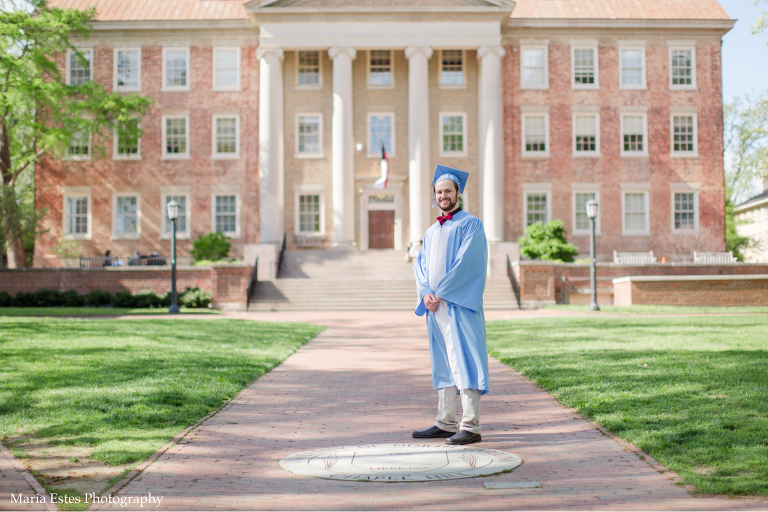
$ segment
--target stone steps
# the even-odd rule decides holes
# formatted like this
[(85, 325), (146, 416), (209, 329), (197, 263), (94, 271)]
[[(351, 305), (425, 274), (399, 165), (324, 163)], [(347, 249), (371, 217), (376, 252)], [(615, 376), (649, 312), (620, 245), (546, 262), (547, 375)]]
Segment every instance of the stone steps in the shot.
[[(368, 310), (414, 310), (416, 306), (416, 289), (413, 274), (413, 262), (405, 262), (404, 253), (387, 250), (373, 251), (332, 250), (328, 251), (286, 251), (279, 279), (258, 282), (250, 302), (249, 311)], [(493, 279), (487, 281), (484, 299), (484, 309), (505, 309), (516, 308), (517, 304), (508, 279)]]

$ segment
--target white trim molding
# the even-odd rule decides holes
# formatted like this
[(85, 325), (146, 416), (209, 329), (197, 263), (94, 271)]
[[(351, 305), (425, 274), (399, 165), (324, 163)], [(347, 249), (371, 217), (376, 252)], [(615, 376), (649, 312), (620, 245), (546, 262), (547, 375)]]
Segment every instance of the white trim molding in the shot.
[[(240, 114), (213, 113), (212, 116), (212, 131), (211, 129), (212, 139), (211, 158), (215, 160), (236, 160), (240, 158), (241, 146), (241, 127)], [(235, 153), (217, 153), (218, 146), (217, 141), (218, 134), (217, 131), (217, 122), (221, 119), (235, 119)]]
[[(216, 92), (239, 91), (241, 90), (241, 75), (242, 63), (241, 48), (238, 46), (214, 46), (212, 49), (212, 91)], [(218, 51), (236, 51), (236, 85), (217, 85)]]
[[(599, 81), (599, 47), (597, 41), (572, 41), (570, 49), (570, 70), (571, 76), (570, 78), (571, 88), (577, 90), (597, 90), (600, 88)], [(594, 59), (593, 66), (593, 83), (591, 84), (576, 83), (575, 50), (592, 50)]]
[(166, 198), (170, 196), (173, 197), (185, 196), (185, 208), (184, 212), (185, 220), (185, 227), (184, 231), (177, 231), (176, 235), (177, 239), (191, 239), (191, 186), (185, 185), (180, 186), (168, 186), (160, 187), (161, 195), (160, 211), (161, 225), (161, 232), (160, 239), (170, 239), (171, 235), (167, 231), (167, 221)]
[[(112, 197), (112, 219), (111, 240), (136, 240), (141, 238), (141, 220), (142, 216), (141, 205), (141, 195), (137, 192), (113, 192)], [(136, 233), (117, 233), (118, 198), (136, 198)]]
[[(321, 90), (323, 87), (323, 69), (324, 65), (323, 58), (323, 51), (316, 49), (309, 49), (305, 50), (299, 49), (294, 52), (294, 71), (295, 75), (294, 86), (295, 90)], [(299, 83), (300, 63), (300, 54), (302, 51), (307, 52), (316, 52), (318, 55), (318, 83), (316, 84), (303, 85)]]
[[(85, 55), (88, 55), (89, 63), (89, 76), (88, 81), (93, 80), (94, 78), (94, 47), (78, 47), (76, 48)], [(66, 85), (71, 85), (71, 63), (72, 49), (68, 48), (66, 51), (65, 74), (65, 81)]]
[[(366, 61), (366, 89), (395, 89), (395, 59), (394, 50), (390, 49), (369, 49), (366, 53), (367, 60)], [(389, 51), (390, 67), (389, 65), (390, 80), (390, 84), (371, 84), (371, 52), (373, 51)]]
[[(619, 44), (618, 51), (618, 70), (619, 90), (647, 90), (647, 68), (646, 49), (645, 45), (631, 44), (629, 43), (638, 43), (634, 41), (632, 42), (627, 41)], [(623, 74), (623, 51), (638, 51), (641, 55), (641, 83), (637, 84), (625, 84), (623, 80), (624, 75)]]
[(601, 183), (571, 183), (572, 193), (571, 211), (572, 215), (572, 236), (589, 236), (590, 232), (590, 228), (584, 229), (578, 229), (577, 225), (576, 194), (594, 194), (594, 198), (598, 203), (598, 214), (595, 220), (595, 231), (596, 236), (601, 236), (601, 213), (602, 205), (600, 196), (601, 192)]
[[(696, 53), (696, 41), (668, 41), (668, 64), (669, 86), (670, 90), (697, 90), (697, 76)], [(673, 84), (672, 62), (674, 51), (691, 51), (691, 84)]]
[[(161, 153), (161, 160), (183, 160), (190, 159), (191, 152), (190, 145), (190, 116), (188, 112), (183, 113), (161, 115), (161, 140), (162, 144)], [(167, 119), (185, 119), (185, 153), (167, 153)]]
[[(468, 131), (467, 126), (467, 112), (438, 112), (438, 118), (439, 124), (438, 157), (466, 157), (468, 154), (468, 144), (467, 135)], [(448, 116), (453, 117), (460, 117), (462, 120), (462, 151), (445, 151), (444, 148), (444, 125), (443, 118)]]
[[(695, 158), (699, 157), (698, 148), (698, 124), (697, 113), (686, 109), (679, 109), (671, 106), (670, 111), (670, 122), (669, 126), (670, 138), (670, 156), (678, 158)], [(693, 137), (692, 139), (693, 151), (676, 151), (674, 148), (674, 117), (692, 117)]]
[[(113, 50), (113, 90), (117, 92), (140, 92), (142, 84), (142, 49), (139, 45), (132, 47), (115, 47)], [(136, 52), (137, 56), (137, 85), (128, 86), (124, 85), (118, 85), (118, 54), (121, 52)]]
[[(650, 184), (646, 183), (620, 183), (621, 192), (622, 236), (650, 236), (650, 213), (649, 209), (650, 205)], [(644, 217), (645, 229), (641, 230), (628, 230), (626, 226), (626, 194), (643, 194), (644, 200)]]
[(527, 220), (528, 209), (527, 208), (527, 199), (529, 194), (545, 195), (546, 199), (546, 222), (552, 221), (552, 192), (553, 184), (550, 182), (546, 183), (522, 183), (522, 190), (523, 194), (522, 203), (522, 226), (524, 233), (528, 225)]
[[(620, 156), (625, 157), (649, 157), (648, 146), (648, 130), (647, 113), (635, 111), (627, 110), (620, 108)], [(625, 116), (634, 117), (640, 117), (642, 124), (642, 131), (640, 134), (642, 137), (642, 150), (626, 150), (624, 141), (625, 129)]]
[[(549, 110), (543, 108), (539, 111), (526, 109), (522, 110), (521, 119), (521, 156), (525, 158), (546, 158), (551, 156)], [(544, 119), (545, 151), (530, 151), (526, 149), (527, 143), (526, 139), (527, 135), (526, 119), (535, 117), (541, 117)]]
[[(189, 46), (180, 47), (182, 46), (163, 45), (162, 50), (162, 73), (161, 92), (189, 92), (191, 88), (191, 50)], [(186, 58), (185, 85), (167, 85), (167, 51), (186, 51)]]
[[(520, 90), (547, 90), (550, 88), (549, 81), (549, 49), (548, 44), (525, 44), (521, 41), (519, 52), (520, 68)], [(524, 53), (529, 50), (538, 50), (543, 52), (544, 61), (543, 66), (544, 76), (542, 84), (525, 84), (525, 76)]]
[[(62, 239), (71, 240), (92, 240), (92, 223), (93, 219), (92, 206), (92, 187), (88, 186), (62, 186)], [(70, 233), (68, 223), (69, 219), (68, 206), (68, 199), (73, 199), (82, 198), (86, 198), (86, 220), (87, 224), (85, 233)]]
[[(306, 184), (294, 185), (294, 234), (302, 236), (309, 236), (324, 237), (326, 233), (325, 228), (325, 190), (322, 185)], [(319, 231), (302, 231), (300, 228), (300, 196), (306, 196), (308, 195), (315, 195), (319, 196)]]
[[(600, 135), (600, 114), (598, 113), (583, 112), (575, 111), (572, 115), (572, 155), (579, 158), (586, 157), (595, 158), (601, 156)], [(576, 126), (578, 117), (590, 117), (594, 118), (595, 128), (595, 149), (587, 151), (583, 150), (577, 152), (577, 140), (576, 142), (577, 133)]]
[[(700, 183), (670, 183), (670, 225), (672, 233), (684, 235), (689, 234), (699, 234), (700, 226), (699, 220), (700, 216), (699, 193)], [(683, 229), (675, 227), (675, 194), (683, 194), (681, 193), (693, 194), (693, 217), (694, 225), (693, 229)]]
[[(241, 236), (241, 211), (240, 186), (236, 185), (229, 186), (215, 185), (211, 185), (210, 190), (211, 194), (210, 211), (210, 217), (211, 223), (210, 232), (217, 232), (216, 225), (217, 212), (216, 211), (216, 197), (230, 197), (234, 196), (235, 200), (235, 231), (221, 232), (225, 235), (232, 239), (239, 239)], [(231, 216), (231, 213), (226, 214)]]
[[(319, 112), (297, 112), (294, 117), (294, 158), (303, 159), (311, 159), (324, 158), (324, 120), (323, 113)], [(318, 152), (299, 152), (300, 138), (300, 118), (305, 117), (318, 117)]]
[[(468, 85), (467, 74), (467, 70), (466, 49), (453, 49), (448, 48), (438, 50), (438, 64), (437, 68), (438, 72), (438, 89), (466, 89)], [(461, 51), (461, 62), (462, 84), (443, 84), (443, 55), (444, 51)]]

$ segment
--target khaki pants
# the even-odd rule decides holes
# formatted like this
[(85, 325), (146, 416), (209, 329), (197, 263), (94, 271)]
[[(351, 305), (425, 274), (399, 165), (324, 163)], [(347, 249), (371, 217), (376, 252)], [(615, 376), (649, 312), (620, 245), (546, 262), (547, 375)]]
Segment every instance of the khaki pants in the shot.
[[(446, 387), (438, 390), (439, 403), (435, 426), (445, 431), (456, 432), (457, 394), (457, 386)], [(479, 418), (480, 418), (480, 402), (481, 394), (479, 390), (473, 389), (465, 389), (461, 391), (461, 401), (463, 410), (460, 427), (460, 430), (465, 430), (474, 433), (480, 434), (481, 430)]]

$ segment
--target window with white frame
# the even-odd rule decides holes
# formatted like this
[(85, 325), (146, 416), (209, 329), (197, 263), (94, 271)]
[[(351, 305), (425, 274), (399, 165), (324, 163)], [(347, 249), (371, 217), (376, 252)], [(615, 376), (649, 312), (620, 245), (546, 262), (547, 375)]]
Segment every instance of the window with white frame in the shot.
[(314, 50), (310, 51), (297, 51), (297, 87), (302, 88), (319, 88), (321, 85), (321, 57), (319, 51)]
[(91, 187), (70, 187), (66, 186), (62, 187), (63, 197), (62, 234), (64, 239), (91, 239), (91, 234), (92, 212)]
[(625, 156), (642, 156), (647, 155), (646, 118), (645, 114), (637, 113), (621, 114), (621, 126), (622, 140), (621, 153)]
[(466, 120), (466, 113), (440, 113), (440, 139), (441, 143), (440, 150), (440, 156), (466, 156), (466, 135), (467, 131)]
[(189, 158), (189, 142), (188, 138), (189, 128), (189, 117), (186, 115), (170, 115), (166, 116), (162, 116), (162, 121), (163, 129), (162, 133), (163, 155), (163, 159), (184, 159)]
[(225, 234), (229, 236), (237, 236), (239, 232), (238, 223), (238, 194), (216, 194), (214, 197), (214, 230)]
[(323, 157), (322, 114), (300, 114), (296, 116), (296, 155), (299, 157)]
[[(114, 131), (113, 159), (140, 159), (140, 144), (141, 140), (140, 137), (130, 135), (131, 130), (124, 126), (120, 126)], [(138, 120), (133, 121), (135, 127)]]
[(368, 154), (371, 157), (381, 157), (382, 146), (386, 151), (389, 156), (394, 156), (395, 152), (395, 118), (393, 113), (368, 113), (368, 141), (369, 139)]
[(390, 87), (394, 85), (393, 76), (393, 59), (391, 50), (369, 50), (369, 78), (368, 85), (374, 87)]
[(67, 148), (67, 159), (72, 160), (89, 160), (91, 157), (91, 139), (90, 135), (85, 133), (82, 131), (76, 131), (73, 135)]
[(239, 158), (239, 148), (240, 144), (239, 127), (239, 116), (235, 115), (215, 115), (213, 118), (213, 131), (214, 135), (213, 146), (213, 158), (225, 158), (234, 159)]
[(138, 236), (140, 232), (140, 200), (139, 196), (135, 194), (125, 195), (119, 195), (115, 194), (113, 201), (114, 214), (113, 221), (113, 236), (119, 238), (134, 238)]
[(536, 223), (546, 224), (549, 220), (549, 192), (543, 191), (529, 191), (525, 193), (525, 218), (526, 226)]
[(114, 61), (114, 67), (113, 71), (114, 81), (114, 88), (118, 91), (139, 91), (141, 87), (141, 48), (115, 48), (113, 57)]
[(464, 50), (440, 50), (440, 86), (465, 86), (464, 60)]
[(168, 216), (167, 210), (167, 206), (171, 201), (175, 201), (179, 206), (179, 215), (176, 221), (176, 235), (180, 238), (189, 238), (190, 234), (190, 196), (188, 192), (165, 192), (163, 195), (162, 207), (163, 229), (163, 238), (168, 238), (172, 235), (173, 223)]
[(163, 49), (163, 90), (172, 91), (188, 91), (190, 87), (190, 52), (189, 48), (177, 48), (169, 47)]
[(540, 114), (523, 114), (522, 119), (523, 145), (522, 150), (523, 156), (549, 156), (549, 123), (548, 114), (542, 113)]
[(572, 49), (572, 84), (573, 88), (584, 88), (593, 89), (598, 88), (598, 50), (596, 46), (592, 47), (584, 47), (574, 46)]
[[(573, 193), (573, 210), (574, 214), (573, 229), (573, 234), (589, 234), (591, 230), (591, 221), (587, 214), (586, 203), (591, 200), (595, 200), (599, 205), (599, 192), (595, 191), (581, 190), (575, 190)], [(596, 234), (600, 233), (599, 225), (599, 211), (598, 216), (595, 221), (596, 230)]]
[(306, 192), (297, 194), (297, 204), (296, 230), (297, 234), (306, 235), (319, 235), (323, 233), (323, 221), (322, 217), (323, 205), (323, 195), (319, 193)]
[(81, 48), (76, 51), (72, 49), (67, 49), (67, 81), (68, 85), (80, 85), (92, 80), (93, 54), (93, 49)]
[(541, 89), (548, 88), (548, 47), (544, 46), (538, 47), (521, 47), (521, 88), (526, 89)]
[(642, 89), (646, 87), (646, 79), (645, 48), (641, 47), (635, 48), (619, 48), (620, 60), (620, 87), (627, 89)]
[(670, 88), (675, 89), (691, 89), (696, 87), (696, 76), (695, 47), (669, 47)]
[(218, 48), (213, 48), (213, 71), (214, 75), (213, 86), (213, 91), (235, 91), (240, 90), (240, 47), (220, 47)]
[(624, 191), (622, 200), (623, 212), (623, 234), (649, 234), (649, 226), (648, 195), (648, 191)]
[(697, 153), (697, 120), (695, 114), (676, 114), (672, 113), (672, 154), (679, 156), (695, 156)]
[(695, 191), (673, 191), (672, 192), (673, 220), (673, 231), (680, 232), (695, 232), (698, 228), (698, 193)]
[(599, 114), (575, 114), (573, 117), (573, 149), (574, 155), (581, 156), (593, 156), (599, 154), (600, 147), (599, 144)]

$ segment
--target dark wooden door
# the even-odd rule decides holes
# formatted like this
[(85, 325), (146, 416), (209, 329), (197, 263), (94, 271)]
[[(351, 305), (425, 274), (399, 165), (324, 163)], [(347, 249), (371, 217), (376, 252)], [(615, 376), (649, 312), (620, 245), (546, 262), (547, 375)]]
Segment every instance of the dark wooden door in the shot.
[(394, 211), (390, 210), (383, 210), (381, 211), (368, 211), (369, 233), (369, 249), (394, 249)]

